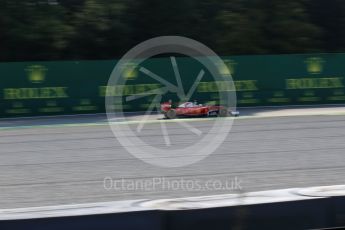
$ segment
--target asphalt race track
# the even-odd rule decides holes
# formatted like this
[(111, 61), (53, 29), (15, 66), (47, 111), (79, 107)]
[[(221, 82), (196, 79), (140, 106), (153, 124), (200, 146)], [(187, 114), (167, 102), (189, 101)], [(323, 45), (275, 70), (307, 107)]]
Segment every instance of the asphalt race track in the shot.
[[(345, 174), (345, 115), (296, 116), (278, 117), (252, 117), (235, 119), (232, 130), (223, 144), (210, 156), (198, 163), (180, 168), (161, 168), (145, 163), (129, 154), (114, 137), (103, 115), (26, 119), (9, 119), (0, 121), (0, 209), (51, 205), (83, 203), (145, 198), (150, 199), (217, 194), (235, 192), (244, 192), (287, 188), (344, 184)], [(183, 127), (173, 122), (166, 123), (169, 135), (177, 137), (176, 144), (187, 145), (195, 136), (182, 131)], [(153, 139), (158, 147), (163, 145), (163, 141), (159, 122), (148, 122), (143, 129), (143, 137)], [(135, 188), (129, 186), (130, 182), (151, 181), (166, 180), (164, 185)], [(207, 131), (213, 120), (195, 119), (188, 123), (198, 129)], [(105, 189), (104, 182), (105, 177), (120, 181), (126, 181), (126, 186)], [(214, 182), (213, 187), (204, 187), (205, 183)], [(228, 182), (238, 184), (230, 188)], [(189, 187), (181, 186), (185, 183), (189, 183)], [(222, 186), (227, 183), (226, 190)], [(175, 185), (170, 185), (175, 181)]]

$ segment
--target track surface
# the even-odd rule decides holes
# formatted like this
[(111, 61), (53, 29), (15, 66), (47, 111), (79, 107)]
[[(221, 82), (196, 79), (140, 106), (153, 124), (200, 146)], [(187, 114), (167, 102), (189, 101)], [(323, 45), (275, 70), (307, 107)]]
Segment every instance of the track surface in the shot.
[[(202, 161), (190, 166), (179, 168), (159, 168), (145, 163), (128, 154), (114, 137), (103, 115), (91, 117), (73, 117), (0, 121), (0, 209), (65, 204), (69, 204), (146, 198), (150, 199), (217, 194), (235, 192), (243, 192), (285, 188), (344, 184), (345, 174), (345, 116), (307, 116), (235, 119), (231, 132), (220, 148), (213, 154)], [(237, 186), (235, 191), (214, 189), (210, 190), (194, 188), (165, 188), (161, 187), (142, 189), (121, 188), (106, 190), (103, 183), (106, 176), (115, 179), (127, 178), (127, 181), (140, 181), (163, 177), (168, 181), (190, 181), (196, 183), (214, 180), (223, 182), (240, 180), (241, 191)], [(188, 144), (193, 135), (187, 135), (182, 132), (183, 127), (172, 123), (167, 124), (170, 135), (179, 137), (180, 144)], [(160, 128), (158, 123), (145, 124), (145, 128), (157, 141), (157, 146), (162, 144), (163, 140), (159, 135)], [(203, 120), (195, 120), (189, 123), (202, 130), (207, 128), (213, 121)]]

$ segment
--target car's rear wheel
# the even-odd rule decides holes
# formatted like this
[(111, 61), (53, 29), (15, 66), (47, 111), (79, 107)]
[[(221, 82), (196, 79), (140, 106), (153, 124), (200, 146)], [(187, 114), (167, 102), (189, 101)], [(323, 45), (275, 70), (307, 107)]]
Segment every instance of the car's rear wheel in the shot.
[(176, 111), (173, 109), (169, 109), (171, 110), (167, 111), (166, 116), (168, 119), (175, 119), (176, 117)]
[(227, 117), (228, 116), (228, 112), (227, 109), (220, 109), (218, 113), (218, 116), (221, 117)]

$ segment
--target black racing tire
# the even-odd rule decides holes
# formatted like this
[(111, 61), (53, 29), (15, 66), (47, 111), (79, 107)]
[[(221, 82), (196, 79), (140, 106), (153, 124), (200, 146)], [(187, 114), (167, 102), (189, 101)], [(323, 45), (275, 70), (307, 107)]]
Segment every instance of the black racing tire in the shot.
[(175, 119), (176, 117), (176, 110), (172, 109), (168, 110), (166, 113), (166, 117), (169, 119)]
[(218, 113), (218, 117), (227, 117), (228, 116), (228, 112), (227, 109), (221, 108), (223, 109), (220, 109)]

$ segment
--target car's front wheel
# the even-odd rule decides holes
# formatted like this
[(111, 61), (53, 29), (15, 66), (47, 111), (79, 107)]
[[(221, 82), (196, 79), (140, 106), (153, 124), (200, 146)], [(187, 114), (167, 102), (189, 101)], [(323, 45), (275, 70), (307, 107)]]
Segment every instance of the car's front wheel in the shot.
[(221, 117), (227, 117), (228, 116), (228, 112), (227, 109), (220, 109), (218, 113), (218, 116)]
[(168, 112), (167, 110), (166, 117), (169, 119), (175, 119), (176, 117), (176, 110), (172, 109), (171, 108)]

